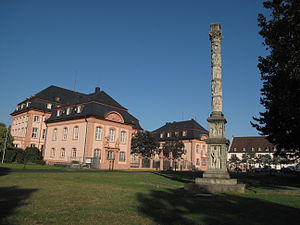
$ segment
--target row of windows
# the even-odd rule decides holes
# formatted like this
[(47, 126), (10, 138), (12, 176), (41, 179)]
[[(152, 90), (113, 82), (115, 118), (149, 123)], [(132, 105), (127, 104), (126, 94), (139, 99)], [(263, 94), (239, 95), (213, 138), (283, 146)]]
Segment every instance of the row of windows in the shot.
[(61, 109), (57, 110), (57, 117), (61, 116), (62, 114), (71, 115), (69, 114), (73, 111), (77, 113), (81, 113), (83, 108), (83, 107), (81, 104), (80, 106), (74, 107), (75, 108), (70, 107), (66, 109)]
[[(265, 151), (270, 151), (270, 148), (269, 147), (265, 147), (264, 150)], [(252, 146), (251, 151), (254, 152), (256, 151), (256, 148), (253, 148)], [(257, 151), (262, 151), (262, 149), (260, 146), (258, 149), (257, 147)], [(276, 148), (272, 147), (271, 150), (272, 151), (276, 151)], [(243, 151), (246, 151), (246, 148), (242, 148)], [(237, 148), (232, 149), (235, 151), (237, 151)]]
[(181, 132), (177, 131), (173, 132), (161, 133), (160, 134), (160, 138), (161, 138), (168, 137), (166, 138), (175, 137), (179, 137), (181, 133), (181, 136), (187, 136), (187, 131), (185, 130)]
[[(77, 156), (77, 150), (76, 148), (72, 148), (71, 153), (71, 158), (76, 158)], [(65, 158), (66, 154), (66, 152), (65, 148), (61, 148), (59, 154), (60, 152), (60, 158)], [(56, 156), (56, 149), (54, 148), (52, 148), (50, 153), (50, 157), (53, 158)]]
[(29, 102), (24, 103), (20, 105), (17, 105), (16, 108), (17, 111), (29, 106), (31, 102), (27, 101)]
[[(103, 128), (99, 126), (98, 125), (95, 129), (95, 140), (102, 140), (102, 133)], [(115, 140), (115, 136), (116, 130), (111, 128), (110, 130), (109, 128), (109, 136), (108, 138), (109, 142), (114, 142)], [(79, 127), (77, 126), (76, 125), (73, 129), (73, 139), (78, 139), (79, 137)], [(126, 142), (126, 136), (127, 136), (125, 131), (121, 131), (120, 136), (120, 142), (123, 144), (127, 143)], [(63, 128), (62, 136), (62, 140), (67, 140), (68, 132), (68, 128), (64, 127), (66, 128)], [(56, 127), (53, 131), (52, 141), (53, 140), (57, 140), (58, 133), (58, 129)], [(33, 128), (36, 129), (38, 128)]]
[[(107, 159), (110, 160), (115, 160), (115, 153), (112, 151), (108, 151), (107, 154)], [(94, 152), (94, 158), (101, 159), (101, 150), (99, 149), (95, 149)], [(65, 158), (66, 156), (66, 152), (65, 148), (61, 148), (59, 152), (59, 157), (61, 158)], [(77, 156), (77, 150), (76, 148), (72, 148), (71, 153), (71, 158), (76, 158)], [(125, 161), (125, 152), (119, 152), (119, 161)], [(52, 148), (50, 153), (50, 157), (53, 158), (56, 156), (56, 149), (54, 148)]]

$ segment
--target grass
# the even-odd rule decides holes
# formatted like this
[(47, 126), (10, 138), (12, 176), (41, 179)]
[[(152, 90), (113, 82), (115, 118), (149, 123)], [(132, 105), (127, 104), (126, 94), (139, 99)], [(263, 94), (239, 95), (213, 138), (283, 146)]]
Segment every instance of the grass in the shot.
[(186, 182), (193, 181), (194, 177), (200, 175), (190, 172), (158, 172), (107, 172), (103, 171), (88, 173), (73, 172), (69, 169), (52, 167), (33, 165), (26, 165), (27, 172), (22, 171), (22, 166), (7, 164), (0, 171), (0, 224), (10, 225), (15, 224), (58, 224), (62, 225), (67, 224), (150, 224), (263, 224), (299, 224), (300, 218), (300, 196), (297, 192), (285, 193), (276, 192), (260, 193), (259, 190), (268, 190), (295, 189), (299, 188), (299, 177), (243, 176), (238, 177), (247, 184), (249, 189), (245, 194), (221, 194), (210, 197), (196, 197), (190, 193), (185, 192), (182, 188)]

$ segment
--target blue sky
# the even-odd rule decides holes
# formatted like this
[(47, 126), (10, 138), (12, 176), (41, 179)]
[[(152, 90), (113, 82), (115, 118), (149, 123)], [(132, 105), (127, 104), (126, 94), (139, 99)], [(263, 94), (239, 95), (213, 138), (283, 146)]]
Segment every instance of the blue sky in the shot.
[(17, 103), (49, 86), (54, 85), (73, 90), (76, 77), (76, 92), (91, 93), (97, 85), (130, 111), (138, 119), (145, 130), (154, 130), (168, 122), (195, 119), (207, 129), (208, 125), (206, 120), (210, 113), (210, 43), (208, 35), (210, 23), (218, 22), (222, 24), (223, 36), (222, 44), (223, 74), (223, 111), (227, 120), (226, 133), (227, 139), (233, 136), (255, 136), (257, 132), (250, 124), (252, 116), (257, 116), (263, 109), (259, 102), (261, 84), (259, 72), (257, 68), (258, 56), (265, 55), (265, 48), (262, 44), (263, 40), (258, 34), (257, 17), (258, 13), (265, 13), (261, 0), (131, 0), (35, 0), (0, 0), (0, 75), (1, 79), (0, 102), (0, 122), (10, 123), (10, 115)]

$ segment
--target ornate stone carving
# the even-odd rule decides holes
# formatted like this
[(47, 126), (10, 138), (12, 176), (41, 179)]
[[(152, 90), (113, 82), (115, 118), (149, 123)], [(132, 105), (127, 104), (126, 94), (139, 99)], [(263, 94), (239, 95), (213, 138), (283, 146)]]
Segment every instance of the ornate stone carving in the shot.
[(124, 121), (122, 117), (119, 113), (115, 112), (112, 112), (108, 113), (105, 117), (105, 119), (112, 121), (118, 122), (120, 123), (124, 123)]

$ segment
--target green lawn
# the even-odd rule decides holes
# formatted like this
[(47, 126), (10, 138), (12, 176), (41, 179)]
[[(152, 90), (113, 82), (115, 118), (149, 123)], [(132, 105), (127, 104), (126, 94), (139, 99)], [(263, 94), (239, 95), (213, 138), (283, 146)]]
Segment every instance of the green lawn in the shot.
[[(246, 182), (249, 188), (245, 194), (222, 194), (211, 197), (197, 197), (182, 190), (184, 183), (195, 178), (195, 173), (188, 172), (164, 173), (142, 172), (135, 173), (130, 171), (120, 172), (94, 171), (81, 173), (76, 170), (48, 167), (33, 165), (27, 165), (24, 173), (21, 166), (8, 164), (0, 165), (9, 169), (0, 169), (0, 224), (10, 225), (15, 224), (29, 225), (40, 224), (56, 224), (61, 225), (68, 224), (72, 225), (81, 224), (181, 224), (264, 224), (300, 224), (300, 197), (299, 192), (282, 193), (276, 191), (286, 189), (299, 189), (299, 177), (242, 176), (238, 178)], [(270, 192), (260, 192), (263, 190), (270, 190)]]

